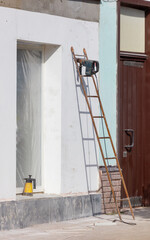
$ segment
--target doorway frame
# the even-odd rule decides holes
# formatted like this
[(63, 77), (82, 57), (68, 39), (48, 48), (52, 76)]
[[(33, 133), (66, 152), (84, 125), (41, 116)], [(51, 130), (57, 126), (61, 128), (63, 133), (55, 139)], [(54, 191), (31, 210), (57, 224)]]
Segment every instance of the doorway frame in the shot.
[[(42, 119), (43, 113), (43, 101), (44, 103), (43, 96), (43, 87), (44, 69), (44, 61), (45, 45), (43, 44), (37, 43), (39, 42), (34, 42), (22, 40), (17, 40), (16, 45), (17, 51), (18, 49), (27, 50), (40, 50), (42, 54), (42, 56), (41, 61), (42, 59), (41, 66), (41, 78), (40, 91), (41, 95), (40, 99), (41, 103), (41, 125), (40, 123), (41, 129), (41, 148), (40, 146), (41, 152), (40, 156), (41, 160), (41, 184), (40, 186), (36, 186), (36, 189), (33, 189), (33, 193), (44, 193), (44, 169), (43, 152), (43, 117)], [(16, 187), (16, 195), (21, 195), (23, 191), (24, 187), (24, 186), (22, 187)], [(17, 155), (16, 157), (16, 162), (17, 160)], [(27, 177), (29, 176), (24, 176)], [(17, 105), (17, 102), (16, 103)]]
[[(119, 114), (121, 105), (120, 102), (120, 92), (121, 90), (119, 86), (120, 86), (120, 70), (121, 72), (120, 63), (120, 58), (123, 57), (124, 57), (129, 60), (133, 60), (137, 59), (142, 60), (147, 60), (149, 63), (150, 65), (150, 59), (149, 61), (148, 56), (150, 56), (150, 50), (148, 50), (148, 42), (150, 39), (150, 33), (147, 33), (147, 28), (149, 25), (147, 24), (150, 24), (150, 2), (148, 2), (144, 0), (119, 0), (117, 3), (117, 47), (116, 45), (117, 53), (116, 51), (117, 57), (117, 100), (116, 98), (117, 104), (117, 130), (116, 128), (117, 134), (116, 132), (117, 138), (117, 152), (120, 156), (119, 142), (120, 138), (120, 131), (121, 131), (120, 127), (120, 123), (122, 120), (122, 116)], [(121, 6), (126, 7), (134, 8), (135, 9), (144, 10), (146, 14), (145, 17), (145, 52), (144, 54), (139, 53), (139, 54), (125, 52), (121, 52), (120, 49), (120, 10)], [(146, 63), (145, 78), (149, 77), (148, 76), (147, 69), (148, 63)], [(144, 162), (143, 166), (145, 166), (145, 159)], [(144, 173), (144, 168), (143, 171)]]

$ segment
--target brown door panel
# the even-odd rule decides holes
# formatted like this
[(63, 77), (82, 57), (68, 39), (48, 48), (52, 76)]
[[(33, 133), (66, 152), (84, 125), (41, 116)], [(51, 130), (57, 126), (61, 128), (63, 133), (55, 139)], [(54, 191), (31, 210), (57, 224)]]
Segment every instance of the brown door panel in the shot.
[[(127, 187), (128, 188), (129, 196), (134, 197), (142, 195), (143, 179), (143, 163), (144, 161), (142, 151), (143, 151), (142, 144), (142, 117), (143, 111), (142, 107), (143, 99), (143, 85), (144, 73), (145, 65), (143, 61), (130, 60), (130, 59), (127, 60), (122, 58), (120, 62), (120, 79), (119, 86), (119, 103), (120, 107), (119, 116), (119, 157), (121, 166)], [(129, 153), (126, 151), (125, 146), (130, 144), (130, 137), (126, 134), (125, 129), (133, 129), (134, 133), (134, 146)]]

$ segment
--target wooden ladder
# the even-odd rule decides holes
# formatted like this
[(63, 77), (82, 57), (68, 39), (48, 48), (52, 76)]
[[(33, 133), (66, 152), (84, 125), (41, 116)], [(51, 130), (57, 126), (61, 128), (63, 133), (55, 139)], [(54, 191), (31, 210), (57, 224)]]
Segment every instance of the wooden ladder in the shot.
[[(78, 62), (80, 61), (77, 61), (81, 58), (82, 59), (88, 60), (88, 57), (85, 49), (83, 49), (83, 55), (75, 54), (74, 51), (73, 47), (71, 47), (71, 50), (76, 67), (77, 71), (81, 84), (85, 98), (88, 108), (90, 114), (98, 144), (101, 154), (106, 171), (109, 182), (111, 188), (112, 194), (117, 212), (120, 219), (122, 222), (122, 219), (119, 207), (119, 202), (122, 201), (128, 201), (128, 202), (132, 217), (135, 220), (134, 215), (130, 200), (126, 186), (122, 172), (120, 166), (119, 162), (114, 146), (110, 132), (108, 126), (106, 118), (104, 112), (98, 89), (95, 78), (93, 75), (89, 76), (88, 77), (91, 77), (93, 81), (94, 87), (96, 91), (96, 95), (87, 95), (87, 94), (83, 81), (84, 77), (87, 77), (86, 75), (82, 75), (82, 73), (80, 71), (80, 66)], [(110, 173), (108, 169), (107, 162), (109, 160), (114, 160), (116, 161), (116, 165), (118, 168), (120, 176), (122, 183), (123, 188), (125, 192), (126, 198), (118, 200), (116, 198), (114, 188), (112, 184), (111, 176)], [(95, 121), (96, 118), (103, 119), (105, 126), (106, 127), (108, 136), (99, 137), (99, 135)], [(106, 139), (110, 140), (113, 156), (111, 157), (105, 157), (104, 154), (103, 148), (100, 140), (102, 139)], [(101, 114), (98, 116), (94, 116), (92, 113), (91, 104), (90, 106), (89, 98), (95, 98), (99, 101), (100, 111)]]

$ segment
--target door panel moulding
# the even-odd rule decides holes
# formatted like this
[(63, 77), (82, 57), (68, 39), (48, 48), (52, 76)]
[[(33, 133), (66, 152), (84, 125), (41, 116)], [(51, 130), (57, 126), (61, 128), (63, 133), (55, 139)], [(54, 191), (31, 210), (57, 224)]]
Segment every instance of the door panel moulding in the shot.
[(120, 5), (125, 6), (132, 7), (138, 9), (144, 9), (148, 7), (150, 7), (150, 2), (143, 0), (120, 0), (119, 2), (118, 0), (118, 5), (122, 4)]
[(121, 50), (120, 54), (120, 58), (136, 59), (137, 59), (145, 61), (148, 57), (146, 54), (137, 53), (127, 52), (122, 52)]

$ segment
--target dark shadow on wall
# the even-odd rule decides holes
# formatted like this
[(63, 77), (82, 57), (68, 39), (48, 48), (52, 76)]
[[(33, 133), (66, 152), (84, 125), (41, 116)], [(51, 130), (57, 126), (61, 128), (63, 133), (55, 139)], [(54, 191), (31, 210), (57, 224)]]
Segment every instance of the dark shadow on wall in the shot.
[[(91, 123), (89, 120), (90, 116), (89, 110), (87, 108), (83, 110), (82, 111), (83, 105), (81, 102), (81, 101), (85, 101), (85, 98), (80, 99), (79, 94), (84, 96), (84, 95), (81, 83), (80, 84), (80, 79), (74, 63), (73, 56), (72, 58), (73, 68), (74, 76), (74, 80), (76, 95), (77, 104), (78, 108), (78, 113), (80, 126), (82, 142), (83, 153), (84, 159), (84, 163), (86, 179), (88, 193), (97, 192), (99, 192), (100, 189), (93, 189), (91, 191), (90, 185), (89, 174), (88, 176), (89, 165), (86, 154), (86, 149), (85, 145), (87, 142), (88, 146), (93, 142), (94, 146), (94, 158), (95, 163), (94, 164), (97, 169), (99, 175), (99, 170), (98, 155), (96, 145), (96, 139), (93, 125), (92, 124), (92, 120)], [(88, 126), (87, 121), (88, 123), (89, 121), (92, 127), (92, 135), (84, 137), (84, 130), (83, 130), (85, 126), (83, 125), (86, 123), (83, 123), (82, 118), (83, 114), (85, 118), (86, 116), (86, 121), (87, 127), (88, 129)], [(88, 78), (84, 78), (83, 81), (84, 87), (87, 94), (88, 95), (90, 95), (89, 80)], [(91, 196), (90, 194), (90, 199), (92, 210), (92, 214), (95, 215), (95, 211), (93, 205), (93, 201)], [(90, 103), (91, 108), (92, 108), (91, 103), (91, 101), (89, 101)], [(91, 163), (91, 169), (93, 166), (92, 165)], [(99, 212), (100, 213), (101, 209)]]

